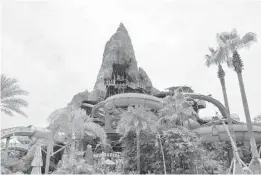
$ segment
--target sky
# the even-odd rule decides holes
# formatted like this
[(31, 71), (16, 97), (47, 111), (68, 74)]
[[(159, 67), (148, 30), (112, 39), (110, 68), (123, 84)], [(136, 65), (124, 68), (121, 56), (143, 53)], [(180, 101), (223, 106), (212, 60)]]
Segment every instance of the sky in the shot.
[[(132, 40), (136, 58), (139, 66), (145, 69), (155, 87), (162, 90), (171, 86), (187, 85), (192, 87), (196, 92), (209, 95), (223, 102), (222, 90), (217, 74), (217, 67), (213, 66), (209, 68), (205, 66), (205, 55), (209, 52), (208, 47), (217, 47), (216, 34), (225, 31), (230, 31), (235, 27), (241, 36), (250, 31), (255, 33), (260, 37), (261, 33), (261, 2), (255, 1), (183, 1), (161, 0), (83, 0), (4, 0), (2, 4), (1, 24), (1, 72), (8, 76), (19, 80), (19, 86), (31, 93), (25, 98), (29, 103), (29, 107), (23, 110), (28, 114), (28, 118), (18, 115), (11, 117), (1, 113), (1, 128), (32, 125), (39, 127), (48, 126), (47, 118), (52, 111), (66, 106), (75, 94), (87, 90), (92, 91), (102, 61), (102, 55), (106, 43), (122, 21), (125, 26)], [(243, 75), (251, 116), (254, 117), (261, 113), (260, 105), (261, 89), (261, 42), (253, 44), (251, 48), (239, 52), (244, 62), (244, 68)], [(227, 91), (231, 113), (236, 113), (244, 121), (244, 113), (237, 76), (233, 70), (225, 67)], [(213, 116), (217, 110), (212, 104), (207, 104), (207, 108), (200, 112), (200, 116)]]

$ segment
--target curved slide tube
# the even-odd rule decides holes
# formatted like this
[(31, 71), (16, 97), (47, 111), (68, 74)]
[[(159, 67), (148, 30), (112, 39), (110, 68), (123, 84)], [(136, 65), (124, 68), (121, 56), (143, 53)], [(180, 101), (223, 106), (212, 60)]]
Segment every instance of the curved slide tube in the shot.
[[(101, 109), (103, 108), (107, 111), (113, 113), (113, 112), (117, 112), (115, 108), (120, 108), (129, 106), (130, 105), (144, 105), (144, 106), (149, 108), (158, 110), (163, 108), (163, 104), (162, 99), (152, 96), (143, 94), (133, 93), (124, 93), (126, 94), (121, 94), (115, 95), (110, 97), (104, 101), (98, 104), (93, 107), (93, 115), (100, 117), (105, 116), (103, 115), (105, 114), (101, 115)], [(209, 126), (201, 127), (193, 130), (195, 131), (201, 135), (201, 137), (207, 141), (212, 141), (210, 142), (219, 141), (229, 141), (229, 138), (225, 129), (223, 125), (217, 125), (215, 126), (218, 132), (218, 134), (214, 135), (212, 134), (212, 130), (213, 126)], [(249, 141), (247, 126), (244, 124), (233, 124), (232, 127), (235, 133), (236, 140), (241, 141)], [(260, 143), (261, 141), (261, 127), (259, 126), (254, 126), (254, 130), (255, 134), (256, 142)], [(195, 97), (202, 96), (204, 95), (196, 94), (183, 94), (190, 97)], [(228, 116), (227, 115), (226, 111), (222, 111), (222, 107), (218, 106), (220, 108), (221, 112), (224, 116)], [(207, 99), (203, 99), (207, 101), (209, 100)], [(212, 97), (207, 97), (210, 98)]]
[(23, 127), (15, 127), (11, 128), (3, 129), (1, 131), (1, 139), (7, 138), (13, 136), (28, 136), (30, 137), (34, 135), (35, 133), (35, 128)]
[[(211, 126), (201, 127), (193, 130), (196, 132), (205, 140), (211, 142), (225, 141), (229, 141), (229, 138), (225, 128), (223, 125), (214, 125), (216, 126)], [(232, 127), (233, 128), (235, 137), (237, 141), (249, 141), (248, 129), (247, 128), (246, 124), (233, 124)], [(256, 125), (254, 125), (253, 128), (255, 136), (255, 139), (257, 143), (261, 143), (261, 127)]]
[(109, 112), (114, 112), (112, 111), (116, 108), (128, 107), (130, 105), (137, 105), (146, 107), (152, 109), (158, 110), (163, 108), (163, 104), (162, 100), (156, 97), (149, 95), (137, 93), (127, 93), (123, 94), (120, 94), (112, 96), (108, 98), (104, 101), (104, 106), (106, 111), (107, 110)]
[(163, 106), (162, 99), (152, 96), (144, 94), (136, 93), (123, 93), (125, 94), (120, 94), (112, 96), (108, 98), (104, 101), (99, 103), (93, 107), (92, 114), (93, 115), (97, 117), (103, 117), (104, 115), (104, 111), (108, 111), (110, 113), (115, 113), (120, 112), (115, 109), (119, 108), (122, 108), (127, 107), (130, 105), (137, 105), (146, 107), (152, 109), (158, 110), (163, 108)]
[[(50, 146), (53, 141), (52, 134), (49, 130), (45, 129), (39, 129), (32, 127), (13, 127), (15, 128), (10, 128), (1, 130), (1, 139), (9, 138), (13, 136), (26, 136), (39, 138), (47, 142), (46, 144), (51, 148)], [(18, 169), (22, 169), (25, 166), (29, 166), (31, 165), (27, 162), (33, 158), (36, 147), (39, 143), (41, 146), (42, 142), (40, 143), (41, 142), (34, 144), (32, 147), (28, 148), (28, 152), (27, 153), (22, 159), (12, 163), (8, 166), (14, 167), (18, 167)], [(50, 159), (50, 150), (51, 149), (47, 148), (47, 156), (46, 160), (49, 161)], [(46, 171), (48, 174), (49, 168), (49, 163), (46, 163)], [(25, 161), (28, 163), (26, 163), (22, 162)], [(13, 148), (11, 147), (10, 147), (11, 149)]]
[(3, 129), (1, 131), (1, 139), (4, 139), (13, 136), (22, 136), (37, 137), (42, 138), (47, 140), (51, 139), (51, 132), (49, 130), (45, 129), (40, 129), (40, 130), (35, 128), (27, 127), (15, 127), (11, 128)]
[(24, 152), (28, 151), (29, 147), (29, 144), (14, 143), (9, 143), (8, 146), (8, 148), (1, 149), (3, 150), (7, 149), (9, 150), (13, 150), (26, 151)]

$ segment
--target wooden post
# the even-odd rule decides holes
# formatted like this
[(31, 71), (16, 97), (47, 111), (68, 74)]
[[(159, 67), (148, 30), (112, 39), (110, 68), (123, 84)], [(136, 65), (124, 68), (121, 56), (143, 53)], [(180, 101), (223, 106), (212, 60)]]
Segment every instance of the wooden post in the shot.
[(48, 138), (47, 136), (48, 141), (47, 146), (46, 158), (45, 167), (45, 174), (49, 174), (50, 158), (53, 151), (53, 145), (54, 143), (53, 138), (53, 134), (55, 133), (51, 132), (49, 133), (48, 134)]
[(47, 147), (46, 159), (45, 170), (45, 174), (49, 174), (49, 169), (50, 161), (50, 157), (52, 146), (52, 142), (49, 141)]

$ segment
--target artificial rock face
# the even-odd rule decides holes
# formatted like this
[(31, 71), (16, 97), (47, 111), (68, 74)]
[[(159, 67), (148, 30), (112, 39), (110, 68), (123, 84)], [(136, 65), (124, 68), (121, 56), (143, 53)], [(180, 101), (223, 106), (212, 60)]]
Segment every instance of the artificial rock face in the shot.
[(72, 105), (79, 108), (80, 107), (83, 100), (87, 100), (89, 95), (89, 93), (87, 89), (86, 91), (78, 93), (79, 94), (74, 95), (72, 100), (71, 101), (68, 105)]
[(132, 45), (131, 40), (127, 31), (123, 24), (121, 23), (117, 30), (115, 34), (113, 34), (109, 41), (106, 44), (103, 55), (103, 59), (101, 67), (95, 85), (94, 89), (98, 89), (102, 91), (105, 91), (104, 78), (110, 78), (112, 74), (113, 70), (113, 64), (119, 64), (124, 65), (122, 64), (128, 65), (127, 74), (132, 78), (133, 82), (137, 82), (138, 80), (138, 69), (137, 62), (135, 57), (134, 50)]
[(97, 78), (93, 91), (88, 94), (88, 99), (85, 94), (84, 97), (87, 98), (83, 100), (97, 101), (101, 101), (105, 97), (106, 89), (104, 82), (104, 78), (110, 78), (112, 74), (113, 70), (113, 64), (118, 64), (125, 65), (128, 67), (126, 71), (131, 80), (131, 83), (135, 85), (142, 81), (145, 85), (145, 87), (148, 92), (157, 91), (152, 85), (151, 81), (146, 73), (142, 68), (138, 68), (136, 59), (130, 36), (129, 36), (128, 32), (121, 22), (116, 32), (111, 36), (110, 40), (106, 43), (103, 55), (102, 65), (101, 66)]
[(150, 91), (152, 87), (152, 83), (146, 72), (140, 67), (139, 70), (139, 82), (143, 82), (145, 85), (146, 90)]

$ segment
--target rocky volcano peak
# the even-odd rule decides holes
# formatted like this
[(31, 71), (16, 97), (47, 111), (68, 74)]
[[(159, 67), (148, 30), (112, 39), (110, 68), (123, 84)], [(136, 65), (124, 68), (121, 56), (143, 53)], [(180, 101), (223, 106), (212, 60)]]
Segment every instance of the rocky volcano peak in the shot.
[(97, 79), (94, 89), (98, 89), (104, 91), (105, 91), (104, 80), (104, 78), (110, 78), (112, 74), (113, 70), (113, 64), (116, 64), (127, 65), (127, 74), (132, 78), (133, 82), (137, 82), (138, 80), (138, 72), (139, 74), (137, 63), (135, 56), (134, 51), (132, 44), (131, 39), (129, 36), (128, 32), (122, 23), (121, 22), (116, 32), (112, 35), (110, 39), (106, 44), (103, 55), (103, 61)]
[[(120, 24), (115, 33), (111, 36), (110, 40), (106, 43), (103, 55), (103, 60), (97, 78), (93, 91), (89, 93), (88, 92), (76, 94), (72, 103), (78, 105), (78, 99), (85, 98), (84, 100), (96, 101), (100, 101), (104, 99), (106, 92), (106, 88), (104, 83), (104, 79), (110, 79), (112, 75), (113, 71), (113, 67), (116, 65), (121, 65), (126, 68), (126, 72), (128, 77), (128, 82), (137, 87), (139, 84), (143, 84), (146, 91), (152, 94), (154, 94), (159, 91), (153, 87), (151, 81), (146, 73), (142, 68), (138, 68), (133, 47), (130, 36), (129, 36), (128, 32), (122, 22)], [(87, 94), (88, 98), (86, 98)]]
[(117, 32), (126, 32), (124, 33), (128, 34), (128, 32), (125, 27), (123, 23), (120, 23), (119, 27), (117, 28)]

